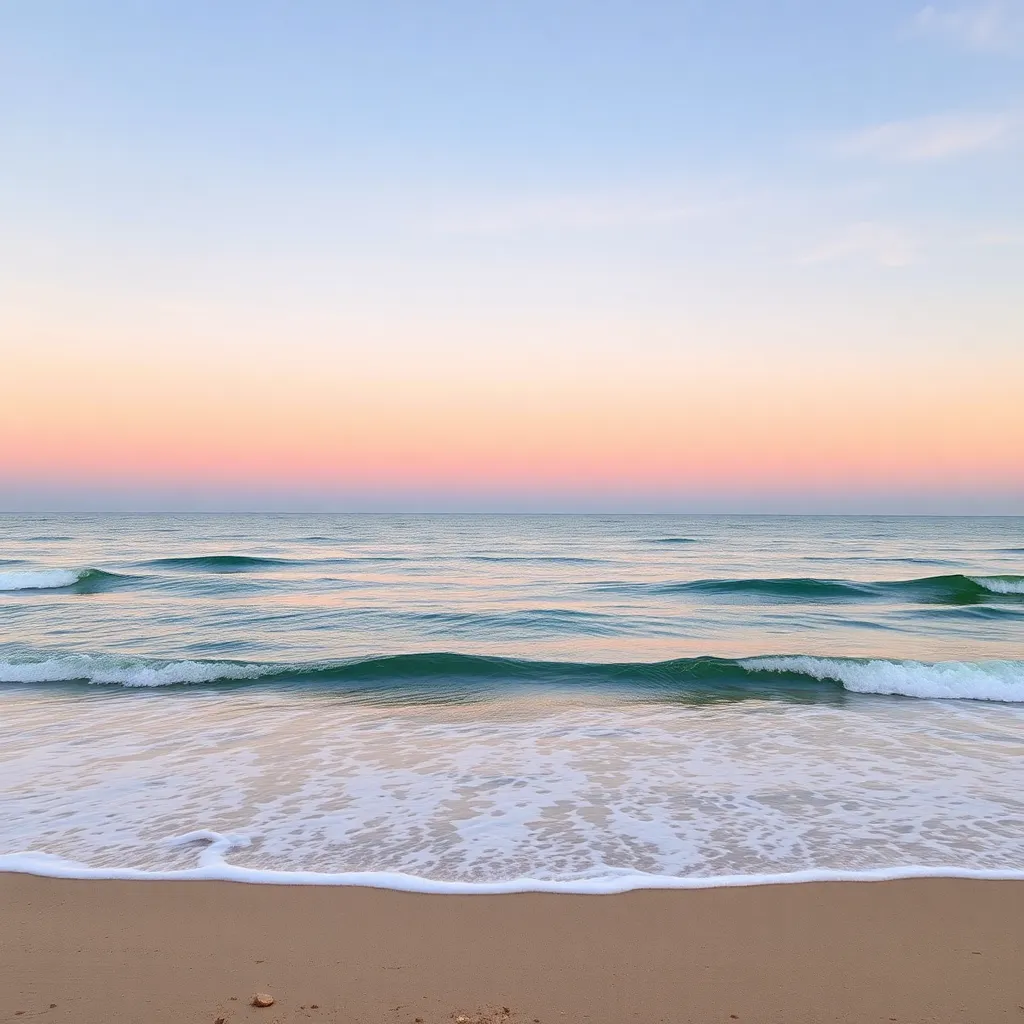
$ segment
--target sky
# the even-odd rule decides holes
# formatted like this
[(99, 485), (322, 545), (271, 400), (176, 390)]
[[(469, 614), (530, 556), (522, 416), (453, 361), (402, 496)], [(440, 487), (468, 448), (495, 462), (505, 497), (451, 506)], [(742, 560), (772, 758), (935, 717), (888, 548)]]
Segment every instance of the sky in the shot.
[(0, 0), (0, 509), (292, 509), (296, 510), (1024, 513), (1024, 1), (782, 0), (466, 0), (339, 2)]

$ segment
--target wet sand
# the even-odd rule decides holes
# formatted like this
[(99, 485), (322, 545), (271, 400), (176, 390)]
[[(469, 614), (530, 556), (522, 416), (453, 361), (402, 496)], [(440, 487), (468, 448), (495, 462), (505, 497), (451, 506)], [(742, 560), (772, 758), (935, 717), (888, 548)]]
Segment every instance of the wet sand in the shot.
[[(379, 1022), (439, 1024), (459, 1017), (528, 1024), (644, 1022), (782, 1024), (841, 1022), (1024, 1022), (1024, 882), (929, 879), (868, 883), (822, 883), (692, 891), (643, 891), (611, 896), (520, 895), (500, 896), (423, 895), (357, 888), (299, 887), (203, 882), (57, 880), (0, 873), (0, 1021), (147, 1022)], [(247, 1005), (255, 992), (271, 993), (276, 1003), (265, 1010)]]

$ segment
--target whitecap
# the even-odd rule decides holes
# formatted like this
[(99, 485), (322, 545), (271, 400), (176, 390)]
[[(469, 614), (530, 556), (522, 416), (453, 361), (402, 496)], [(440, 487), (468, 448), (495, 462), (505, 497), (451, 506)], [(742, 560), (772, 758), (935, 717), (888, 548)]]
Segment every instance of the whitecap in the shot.
[(934, 663), (880, 660), (860, 661), (797, 656), (793, 657), (770, 657), (744, 660), (739, 663), (749, 670), (799, 673), (819, 680), (834, 680), (850, 691), (865, 694), (894, 695), (931, 699), (968, 699), (1017, 703), (1024, 702), (1024, 662), (1016, 661), (960, 662), (951, 661)]
[(968, 578), (976, 584), (993, 593), (1003, 595), (1024, 595), (1024, 578), (1016, 577), (972, 577)]
[(71, 586), (78, 582), (88, 570), (49, 569), (47, 570), (28, 570), (0, 572), (0, 591), (10, 591), (63, 588)]
[(126, 659), (81, 654), (62, 656), (39, 660), (0, 661), (0, 683), (88, 682), (94, 684), (119, 685), (127, 687), (156, 687), (180, 684), (202, 684), (220, 681), (251, 679), (272, 671), (272, 666), (225, 662), (204, 662), (184, 660), (163, 662)]

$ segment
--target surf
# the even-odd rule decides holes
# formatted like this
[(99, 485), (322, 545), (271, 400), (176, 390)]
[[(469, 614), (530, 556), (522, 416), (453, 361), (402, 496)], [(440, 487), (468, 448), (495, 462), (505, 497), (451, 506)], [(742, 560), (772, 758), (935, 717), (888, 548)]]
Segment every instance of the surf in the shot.
[(506, 689), (526, 686), (582, 689), (606, 689), (640, 698), (685, 696), (712, 701), (750, 698), (813, 699), (839, 689), (848, 693), (928, 699), (953, 699), (1024, 703), (1024, 661), (931, 662), (890, 659), (825, 658), (807, 655), (776, 655), (739, 659), (700, 657), (653, 662), (600, 663), (545, 661), (439, 652), (398, 654), (321, 663), (285, 663), (178, 659), (152, 659), (80, 654), (12, 658), (0, 662), (0, 684), (62, 683), (145, 688), (254, 684), (360, 691), (410, 695), (435, 693), (457, 698), (460, 692), (496, 696)]
[(1024, 598), (1024, 576), (1005, 575), (947, 574), (901, 580), (864, 581), (807, 577), (715, 578), (641, 585), (648, 592), (664, 594), (688, 594), (737, 599), (748, 598), (792, 603), (827, 601), (833, 602), (890, 599), (901, 599), (909, 603), (932, 604), (971, 604), (1003, 598)]
[(130, 582), (131, 577), (121, 574), (93, 568), (61, 569), (37, 569), (8, 571), (0, 572), (0, 592), (51, 590), (75, 591), (81, 593), (92, 592), (107, 589)]

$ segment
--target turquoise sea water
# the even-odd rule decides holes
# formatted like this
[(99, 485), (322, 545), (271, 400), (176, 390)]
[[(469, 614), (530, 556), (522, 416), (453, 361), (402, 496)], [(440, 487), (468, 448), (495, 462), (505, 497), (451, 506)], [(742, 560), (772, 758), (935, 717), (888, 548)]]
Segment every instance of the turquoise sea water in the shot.
[(194, 865), (205, 845), (246, 870), (401, 873), (438, 883), (532, 881), (571, 884), (902, 868), (1024, 869), (1024, 518), (275, 515), (0, 517), (0, 865), (43, 864), (39, 853), (102, 869), (176, 870)]

